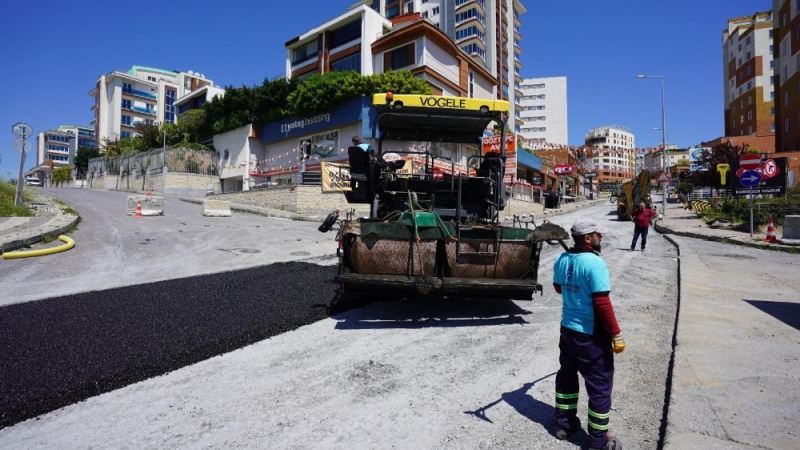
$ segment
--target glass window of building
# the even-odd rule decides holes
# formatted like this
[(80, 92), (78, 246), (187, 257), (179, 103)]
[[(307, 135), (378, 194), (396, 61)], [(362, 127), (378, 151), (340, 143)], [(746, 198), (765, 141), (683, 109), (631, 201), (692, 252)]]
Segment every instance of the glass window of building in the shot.
[(334, 48), (360, 38), (361, 36), (361, 20), (358, 19), (336, 29), (331, 32), (331, 38), (330, 47)]

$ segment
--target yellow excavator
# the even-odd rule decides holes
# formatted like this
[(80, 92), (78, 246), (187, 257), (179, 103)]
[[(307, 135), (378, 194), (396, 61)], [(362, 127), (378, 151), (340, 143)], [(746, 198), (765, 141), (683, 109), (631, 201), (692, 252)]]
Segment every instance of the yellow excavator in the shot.
[(637, 177), (622, 184), (620, 195), (617, 198), (617, 214), (618, 220), (622, 221), (629, 220), (635, 206), (641, 202), (645, 202), (649, 207), (651, 203), (650, 189), (651, 177), (648, 171), (641, 171)]

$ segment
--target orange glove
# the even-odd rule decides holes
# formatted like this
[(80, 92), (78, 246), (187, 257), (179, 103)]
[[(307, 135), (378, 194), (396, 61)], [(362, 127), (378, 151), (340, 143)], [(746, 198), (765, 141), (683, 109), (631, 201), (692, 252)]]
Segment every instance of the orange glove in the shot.
[(625, 342), (621, 334), (617, 334), (617, 335), (612, 336), (612, 351), (615, 353), (619, 353), (623, 352), (626, 346)]

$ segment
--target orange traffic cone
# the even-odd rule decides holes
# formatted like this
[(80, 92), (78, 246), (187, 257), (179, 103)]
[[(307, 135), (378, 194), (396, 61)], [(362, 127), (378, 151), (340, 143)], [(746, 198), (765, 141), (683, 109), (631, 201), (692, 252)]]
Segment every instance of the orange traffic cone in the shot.
[(776, 233), (775, 227), (771, 216), (770, 214), (767, 228), (766, 239), (764, 239), (768, 242), (777, 242)]
[(135, 218), (140, 218), (142, 217), (141, 208), (141, 201), (137, 201), (134, 215), (132, 216)]

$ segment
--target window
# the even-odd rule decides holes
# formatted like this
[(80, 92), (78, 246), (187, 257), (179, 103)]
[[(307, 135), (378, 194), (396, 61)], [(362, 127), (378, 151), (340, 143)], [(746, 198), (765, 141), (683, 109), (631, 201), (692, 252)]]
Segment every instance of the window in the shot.
[(748, 111), (747, 116), (748, 121), (752, 120), (752, 111)]
[(399, 15), (399, 5), (396, 5), (391, 7), (386, 10), (386, 17), (389, 19), (398, 15)]
[(131, 109), (132, 103), (133, 102), (129, 99), (122, 99), (121, 106), (124, 109)]
[(774, 91), (771, 91), (770, 94), (770, 100), (773, 101), (774, 101)]
[(770, 69), (773, 69), (774, 71), (774, 65), (775, 61), (774, 60), (770, 60)]
[(331, 38), (330, 47), (334, 48), (360, 38), (361, 36), (361, 20), (357, 19), (331, 32), (330, 40)]
[(773, 85), (774, 85), (775, 80), (775, 76), (770, 76), (770, 84)]
[(126, 139), (131, 137), (131, 132), (127, 131), (121, 131), (120, 136), (122, 137), (120, 138)]
[(147, 80), (152, 82), (156, 82), (157, 81), (156, 77), (151, 76), (147, 76)]
[(127, 115), (122, 115), (121, 118), (121, 123), (124, 125), (132, 126), (132, 117)]
[(440, 11), (440, 7), (438, 6), (437, 6), (431, 9), (431, 15), (438, 15)]
[(332, 62), (331, 63), (331, 71), (355, 71), (360, 73), (361, 69), (361, 53), (355, 53), (357, 54), (350, 55)]
[(318, 52), (318, 41), (314, 40), (292, 51), (292, 64), (296, 64), (304, 62), (317, 56)]
[(468, 82), (468, 97), (473, 98), (474, 96), (474, 73), (470, 71), (469, 73)]
[(405, 6), (405, 10), (406, 14), (409, 14), (414, 12), (414, 6), (413, 2), (406, 2)]
[(751, 58), (751, 52), (748, 51), (746, 54), (746, 60), (748, 60), (748, 62)]
[(175, 89), (165, 88), (165, 100), (164, 117), (164, 121), (168, 123), (175, 123), (175, 108), (174, 104), (177, 96), (177, 93)]
[(455, 39), (460, 40), (472, 36), (476, 36), (482, 39), (485, 37), (485, 33), (481, 32), (475, 25), (456, 31), (455, 35)]
[(784, 123), (784, 133), (788, 133), (789, 131), (789, 119), (787, 118), (785, 118)]
[[(463, 12), (457, 13), (455, 16), (455, 24), (469, 19), (476, 18), (481, 22), (485, 22), (485, 16), (479, 13), (476, 8), (471, 8)], [(438, 13), (438, 7), (433, 9)]]
[[(773, 52), (773, 45), (770, 45), (769, 48), (769, 53), (772, 54)], [(770, 31), (772, 31), (771, 29)]]
[(412, 65), (415, 59), (415, 47), (413, 43), (407, 45), (388, 52), (384, 53), (384, 70), (394, 70), (406, 67)]

